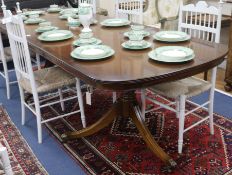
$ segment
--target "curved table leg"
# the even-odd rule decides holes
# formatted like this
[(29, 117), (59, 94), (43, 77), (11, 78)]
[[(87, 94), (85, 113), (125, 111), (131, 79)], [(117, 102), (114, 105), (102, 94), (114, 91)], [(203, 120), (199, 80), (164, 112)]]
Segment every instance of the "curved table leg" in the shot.
[(119, 108), (117, 104), (118, 103), (115, 103), (106, 114), (95, 123), (92, 125), (88, 127), (78, 131), (70, 132), (65, 133), (61, 135), (62, 141), (64, 142), (71, 139), (79, 138), (91, 135), (95, 133), (109, 125), (109, 124), (113, 122), (114, 119), (118, 116)]
[(131, 105), (130, 110), (130, 117), (131, 117), (133, 122), (136, 126), (140, 133), (143, 139), (146, 143), (147, 145), (153, 153), (163, 161), (168, 164), (174, 167), (177, 165), (175, 161), (168, 155), (163, 151), (163, 150), (157, 143), (154, 139), (149, 130), (146, 126), (142, 118), (139, 107), (137, 106), (132, 107)]

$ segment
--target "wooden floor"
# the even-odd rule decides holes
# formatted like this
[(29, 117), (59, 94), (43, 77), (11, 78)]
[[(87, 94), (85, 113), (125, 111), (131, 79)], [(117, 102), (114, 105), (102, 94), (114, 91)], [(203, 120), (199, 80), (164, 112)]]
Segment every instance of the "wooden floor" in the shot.
[[(224, 82), (225, 74), (225, 70), (221, 68), (218, 68), (217, 73), (217, 75), (216, 88), (232, 95), (232, 91), (230, 92), (226, 92), (224, 88), (224, 86), (226, 83)], [(203, 74), (204, 76), (203, 72), (202, 74), (197, 75), (197, 77), (204, 79), (203, 78)], [(210, 78), (210, 71), (208, 77)]]

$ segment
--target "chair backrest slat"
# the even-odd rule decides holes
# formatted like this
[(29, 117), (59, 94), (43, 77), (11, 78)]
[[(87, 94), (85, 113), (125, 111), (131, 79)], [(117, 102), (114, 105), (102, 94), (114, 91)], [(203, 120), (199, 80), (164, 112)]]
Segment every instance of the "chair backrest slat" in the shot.
[(117, 3), (115, 4), (116, 10), (116, 17), (125, 18), (126, 18), (133, 22), (143, 24), (143, 4), (144, 0), (117, 0), (115, 2)]
[(208, 4), (204, 1), (199, 1), (195, 4), (197, 5), (191, 4), (185, 5), (181, 4), (180, 8), (179, 17), (179, 30), (186, 32), (192, 36), (195, 37), (213, 42), (219, 43), (220, 39), (221, 21), (221, 17), (222, 3), (219, 3), (219, 7), (217, 8), (213, 6), (208, 6)]
[(91, 4), (93, 8), (93, 13), (96, 14), (96, 10), (97, 12), (96, 7), (96, 0), (78, 0), (78, 4), (83, 3)]

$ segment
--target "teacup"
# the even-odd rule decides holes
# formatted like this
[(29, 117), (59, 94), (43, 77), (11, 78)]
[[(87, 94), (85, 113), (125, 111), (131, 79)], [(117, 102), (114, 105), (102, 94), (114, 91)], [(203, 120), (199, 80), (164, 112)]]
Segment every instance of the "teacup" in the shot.
[(73, 17), (68, 17), (68, 26), (72, 27), (76, 27), (80, 26), (80, 21), (76, 19), (71, 18)]
[(29, 15), (29, 18), (34, 19), (39, 18), (39, 14), (32, 14), (34, 15)]
[(50, 5), (51, 10), (52, 9), (54, 9), (58, 8), (58, 5), (54, 4), (52, 5)]
[(142, 25), (131, 25), (131, 29), (134, 31), (143, 31), (145, 27)]
[(43, 22), (38, 25), (41, 27), (46, 27), (51, 26), (51, 22)]
[(89, 39), (93, 37), (93, 33), (91, 32), (83, 32), (79, 34), (79, 37), (82, 39)]
[(133, 32), (129, 34), (129, 39), (132, 41), (139, 41), (143, 40), (144, 36), (141, 34), (133, 33)]

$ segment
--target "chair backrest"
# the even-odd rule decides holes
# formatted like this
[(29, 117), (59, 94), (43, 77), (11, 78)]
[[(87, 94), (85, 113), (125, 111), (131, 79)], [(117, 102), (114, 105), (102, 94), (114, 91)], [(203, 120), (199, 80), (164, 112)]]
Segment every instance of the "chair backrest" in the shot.
[(8, 10), (7, 10), (4, 18), (2, 21), (6, 26), (7, 31), (11, 50), (14, 64), (17, 77), (18, 81), (22, 78), (30, 80), (30, 84), (32, 89), (36, 89), (35, 82), (32, 65), (29, 50), (25, 31), (23, 21), (21, 15), (12, 15), (12, 13)]
[(116, 5), (116, 9), (115, 7), (116, 13), (116, 17), (124, 17), (128, 19), (133, 22), (143, 24), (143, 4), (144, 0), (117, 0), (115, 1)]
[(220, 1), (219, 6), (218, 8), (217, 8), (213, 6), (208, 6), (208, 4), (204, 1), (199, 1), (195, 4), (197, 5), (191, 4), (185, 5), (181, 4), (180, 8), (178, 30), (181, 31), (187, 32), (189, 34), (194, 37), (197, 37), (201, 39), (206, 40), (213, 42), (219, 43), (220, 41), (221, 20), (222, 12), (222, 4)]
[(83, 3), (91, 4), (93, 7), (93, 11), (95, 15), (96, 13), (96, 0), (78, 0), (78, 4)]

